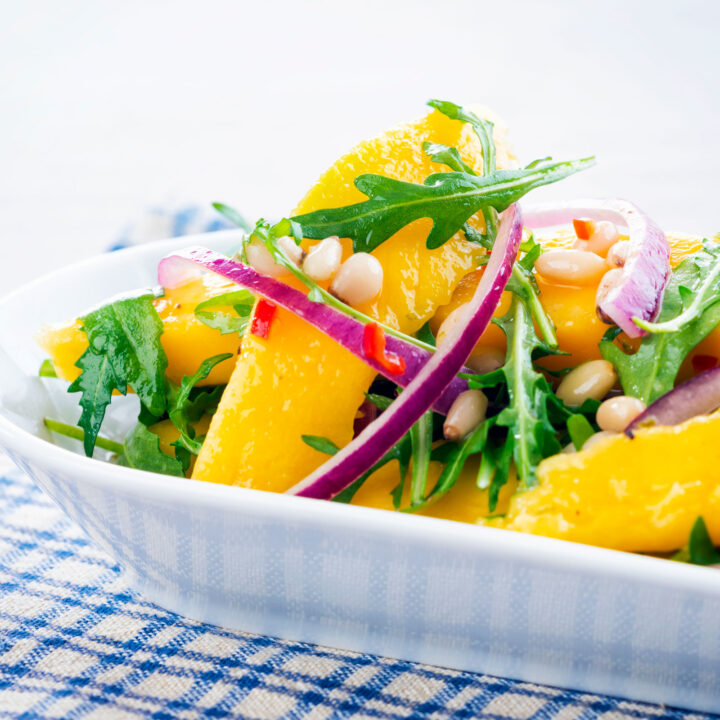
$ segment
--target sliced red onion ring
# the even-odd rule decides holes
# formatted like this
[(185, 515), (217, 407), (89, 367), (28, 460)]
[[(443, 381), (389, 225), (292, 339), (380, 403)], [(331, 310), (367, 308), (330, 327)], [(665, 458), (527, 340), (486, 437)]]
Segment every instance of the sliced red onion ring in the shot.
[(459, 371), (489, 323), (509, 279), (522, 236), (521, 214), (517, 205), (513, 205), (504, 212), (486, 270), (468, 306), (466, 324), (457, 324), (450, 332), (446, 342), (423, 367), (407, 388), (377, 420), (367, 427), (353, 440), (318, 469), (288, 491), (289, 494), (320, 499), (330, 499), (367, 471), (389, 451), (433, 404)]
[(598, 200), (580, 200), (562, 203), (531, 205), (524, 212), (524, 226), (534, 229), (569, 223), (574, 219), (582, 216), (597, 220), (609, 220), (626, 227), (628, 231), (630, 244), (627, 258), (618, 281), (598, 305), (598, 310), (615, 323), (631, 338), (640, 337), (646, 333), (634, 323), (633, 316), (646, 321), (653, 321), (660, 309), (662, 297), (670, 272), (669, 262), (670, 248), (666, 237), (660, 228), (634, 204), (620, 199), (602, 199)]
[[(366, 356), (363, 350), (363, 337), (365, 324), (327, 305), (310, 301), (305, 294), (281, 281), (261, 274), (252, 268), (206, 248), (192, 247), (161, 259), (158, 268), (158, 281), (164, 287), (174, 287), (187, 283), (203, 269), (216, 273), (294, 313), (336, 341), (378, 372), (404, 388), (415, 378), (432, 355), (429, 351), (386, 333), (386, 349), (404, 358), (406, 369), (401, 375), (392, 374), (375, 360)], [(442, 394), (434, 400), (433, 410), (446, 415), (456, 396), (468, 388), (467, 381), (456, 376)], [(473, 372), (466, 368), (459, 368), (469, 373)]]
[(654, 402), (628, 425), (625, 432), (629, 437), (633, 437), (635, 431), (644, 427), (657, 425), (670, 426), (679, 424), (693, 417), (710, 413), (720, 407), (720, 366), (701, 373), (671, 390)]

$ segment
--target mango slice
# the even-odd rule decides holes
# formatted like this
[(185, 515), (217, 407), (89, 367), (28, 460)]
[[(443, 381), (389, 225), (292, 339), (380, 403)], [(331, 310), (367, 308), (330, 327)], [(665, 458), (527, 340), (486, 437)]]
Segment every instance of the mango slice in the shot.
[[(302, 442), (301, 434), (326, 436), (342, 447), (353, 437), (353, 419), (375, 374), (360, 360), (292, 314), (278, 309), (267, 339), (245, 335), (242, 352), (212, 423), (193, 473), (195, 479), (283, 492), (324, 462), (327, 457)], [(374, 251), (384, 270), (383, 290), (378, 299), (361, 310), (409, 333), (416, 332), (441, 304), (447, 303), (460, 279), (474, 268), (480, 249), (466, 241), (460, 234), (436, 250), (428, 250), (424, 244), (432, 222), (424, 219), (407, 226)], [(361, 143), (334, 164), (302, 200), (295, 213), (359, 202), (367, 198), (354, 187), (354, 178), (363, 173), (376, 173), (418, 183), (443, 167), (431, 162), (421, 147), (427, 141), (457, 146), (464, 160), (476, 168), (481, 167), (481, 152), (478, 140), (470, 128), (435, 111), (420, 120), (399, 126), (372, 140)], [(512, 162), (501, 131), (497, 130), (498, 164), (506, 166)]]
[[(597, 285), (579, 286), (553, 284), (537, 274), (537, 280), (542, 304), (555, 325), (560, 349), (570, 354), (543, 358), (541, 365), (552, 370), (558, 370), (601, 357), (598, 344), (609, 326), (600, 321), (595, 310)], [(438, 309), (430, 324), (435, 333), (445, 318), (455, 309), (470, 300), (482, 274), (480, 270), (469, 274), (459, 283), (450, 302)], [(686, 235), (674, 234), (667, 236), (671, 246), (671, 265), (676, 266), (683, 258), (703, 248), (700, 238)], [(692, 358), (699, 354), (711, 355), (720, 358), (720, 328), (717, 328), (691, 352), (679, 375), (680, 381), (692, 375)], [(493, 324), (486, 331), (473, 352), (473, 356), (492, 349), (504, 352), (506, 347), (505, 336), (501, 329)], [(576, 236), (568, 230), (535, 237), (545, 250), (571, 248)], [(503, 298), (494, 315), (499, 318), (507, 311), (510, 301), (510, 293), (504, 293)]]
[(716, 441), (720, 433), (720, 413), (691, 419), (678, 426), (649, 428), (638, 431), (633, 439), (620, 435), (596, 441), (591, 448), (576, 453), (555, 455), (543, 461), (538, 468), (539, 486), (511, 498), (505, 518), (488, 521), (493, 526), (627, 551), (668, 552), (682, 547), (687, 541), (691, 527), (698, 516), (702, 515), (715, 544), (720, 544), (720, 444)]
[[(200, 302), (229, 291), (236, 290), (237, 286), (218, 276), (209, 274), (175, 289), (167, 289), (163, 297), (158, 298), (153, 302), (164, 326), (161, 342), (168, 358), (167, 376), (176, 383), (180, 383), (182, 377), (194, 373), (205, 358), (222, 353), (238, 353), (241, 338), (236, 334), (223, 334), (199, 321), (195, 316), (194, 309)], [(36, 338), (37, 342), (49, 355), (58, 377), (70, 381), (74, 380), (80, 372), (75, 363), (87, 347), (87, 339), (81, 328), (79, 319), (62, 324), (42, 327)], [(226, 384), (232, 371), (232, 362), (224, 362), (215, 367), (206, 379), (197, 385)]]

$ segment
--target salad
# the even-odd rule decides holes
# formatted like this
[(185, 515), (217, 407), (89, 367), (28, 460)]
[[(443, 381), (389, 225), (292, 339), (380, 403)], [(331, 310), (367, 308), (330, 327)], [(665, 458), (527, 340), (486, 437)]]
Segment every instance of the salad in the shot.
[[(87, 455), (173, 476), (452, 519), (705, 564), (720, 563), (719, 483), (720, 385), (720, 245), (714, 240), (666, 234), (632, 202), (613, 198), (527, 206), (526, 194), (594, 166), (594, 157), (558, 162), (546, 157), (521, 167), (510, 149), (503, 124), (485, 110), (472, 111), (447, 101), (430, 101), (431, 113), (354, 147), (318, 180), (291, 215), (273, 223), (261, 219), (253, 225), (226, 204), (214, 206), (245, 231), (232, 258), (202, 247), (187, 248), (160, 261), (157, 287), (130, 291), (64, 324), (42, 327), (37, 340), (49, 356), (39, 371), (51, 381), (67, 380), (80, 405), (76, 426), (46, 418), (50, 431), (77, 439)], [(132, 392), (138, 397), (138, 421), (124, 439), (109, 438), (102, 427), (115, 396)]]

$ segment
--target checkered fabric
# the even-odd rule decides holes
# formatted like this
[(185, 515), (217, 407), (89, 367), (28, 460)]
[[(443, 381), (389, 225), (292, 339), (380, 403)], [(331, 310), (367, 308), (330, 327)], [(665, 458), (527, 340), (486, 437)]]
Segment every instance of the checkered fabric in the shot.
[(207, 718), (309, 719), (344, 718), (389, 720), (396, 718), (489, 718), (519, 720), (583, 720), (600, 717), (610, 720), (699, 720), (712, 717), (609, 698), (576, 693), (536, 685), (225, 630), (183, 619), (143, 600), (128, 589), (119, 567), (83, 535), (30, 480), (0, 457), (0, 718), (60, 718), (68, 720), (159, 720)]

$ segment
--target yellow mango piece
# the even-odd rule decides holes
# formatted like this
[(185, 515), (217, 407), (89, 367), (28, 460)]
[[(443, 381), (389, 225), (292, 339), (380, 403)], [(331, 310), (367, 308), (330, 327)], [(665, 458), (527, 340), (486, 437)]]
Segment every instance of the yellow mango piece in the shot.
[[(247, 334), (243, 340), (242, 352), (212, 423), (193, 473), (195, 479), (283, 492), (326, 461), (326, 457), (302, 442), (301, 434), (326, 436), (342, 447), (352, 438), (354, 418), (375, 373), (359, 359), (291, 313), (278, 309), (267, 340)], [(383, 290), (377, 300), (360, 309), (410, 334), (418, 330), (450, 297), (460, 279), (474, 268), (481, 249), (458, 235), (436, 250), (428, 250), (424, 245), (432, 221), (421, 219), (402, 229), (372, 253), (380, 260), (384, 271)], [(478, 140), (470, 128), (435, 111), (417, 121), (401, 125), (377, 138), (361, 143), (337, 161), (320, 179), (300, 203), (295, 214), (359, 202), (367, 198), (354, 187), (354, 178), (363, 173), (375, 173), (417, 183), (444, 167), (431, 162), (421, 147), (424, 140), (456, 146), (467, 163), (481, 168), (481, 152)], [(511, 161), (501, 132), (497, 130), (498, 164), (507, 166)]]
[[(216, 275), (207, 274), (175, 289), (166, 289), (164, 296), (154, 300), (154, 305), (163, 323), (162, 345), (168, 357), (167, 376), (176, 383), (180, 383), (182, 377), (194, 373), (205, 358), (222, 353), (238, 353), (240, 339), (235, 333), (224, 335), (202, 323), (195, 317), (194, 310), (198, 304), (214, 296), (237, 289), (236, 285)], [(42, 327), (36, 338), (38, 343), (50, 357), (58, 377), (70, 381), (74, 380), (80, 373), (75, 363), (87, 347), (87, 339), (78, 319), (66, 323)], [(205, 380), (197, 385), (226, 384), (234, 365), (228, 361), (216, 366)]]
[[(609, 327), (598, 318), (595, 309), (597, 285), (582, 286), (562, 285), (550, 282), (536, 275), (542, 304), (555, 325), (559, 348), (569, 354), (543, 358), (541, 365), (553, 370), (571, 367), (586, 361), (601, 358), (598, 344)], [(431, 321), (431, 329), (436, 333), (443, 320), (455, 309), (470, 300), (482, 274), (482, 269), (467, 275), (458, 285), (450, 302), (439, 309)], [(667, 236), (671, 246), (671, 263), (674, 267), (685, 257), (702, 248), (701, 240), (693, 236), (675, 234)], [(680, 381), (692, 375), (691, 360), (697, 354), (711, 355), (720, 358), (720, 328), (717, 328), (691, 352), (679, 375)], [(501, 329), (493, 324), (489, 326), (474, 350), (473, 356), (490, 349), (496, 349), (504, 352), (506, 347), (505, 336)], [(570, 231), (561, 231), (551, 235), (540, 235), (536, 238), (545, 250), (571, 248), (576, 236)], [(493, 315), (500, 318), (508, 309), (510, 300), (509, 293), (504, 293), (502, 301)]]
[[(479, 461), (478, 457), (472, 457), (466, 463), (453, 489), (433, 504), (417, 513), (423, 515), (475, 524), (490, 514), (487, 491), (478, 489), (476, 484)], [(398, 462), (392, 461), (377, 471), (362, 485), (354, 496), (351, 504), (389, 510), (394, 510), (391, 493), (400, 480)], [(500, 492), (494, 514), (502, 514), (507, 511), (510, 499), (515, 491), (517, 483), (512, 470), (511, 476)], [(440, 463), (431, 461), (429, 470), (427, 487), (433, 487), (444, 467)], [(408, 472), (401, 507), (409, 506), (409, 474)]]
[(549, 457), (538, 466), (538, 487), (514, 496), (510, 501), (506, 516), (489, 522), (493, 526), (627, 551), (668, 552), (682, 547), (687, 541), (691, 527), (698, 516), (702, 516), (715, 543), (720, 545), (720, 445), (717, 441), (720, 431), (720, 413), (709, 416), (699, 416), (677, 426), (645, 428), (638, 431), (633, 439), (620, 435), (599, 441), (587, 450)]

